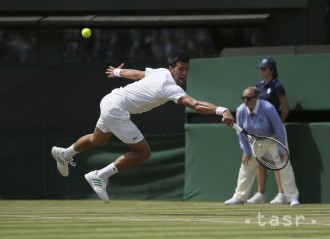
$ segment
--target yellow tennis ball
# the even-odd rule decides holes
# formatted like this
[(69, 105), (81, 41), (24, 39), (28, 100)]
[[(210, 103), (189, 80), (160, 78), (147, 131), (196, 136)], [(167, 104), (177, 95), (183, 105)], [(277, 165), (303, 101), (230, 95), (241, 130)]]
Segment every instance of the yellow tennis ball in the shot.
[(85, 38), (89, 38), (90, 37), (92, 33), (90, 29), (88, 28), (83, 28), (81, 32), (82, 36)]

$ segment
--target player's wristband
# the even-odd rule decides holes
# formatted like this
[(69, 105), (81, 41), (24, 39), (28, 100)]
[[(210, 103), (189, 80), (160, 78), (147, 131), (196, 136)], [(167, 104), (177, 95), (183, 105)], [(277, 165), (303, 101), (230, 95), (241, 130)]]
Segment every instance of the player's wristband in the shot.
[(121, 69), (117, 68), (114, 70), (114, 76), (116, 77), (120, 77), (120, 75)]
[(220, 106), (216, 108), (216, 115), (224, 115), (222, 114), (229, 109), (222, 107), (221, 107)]

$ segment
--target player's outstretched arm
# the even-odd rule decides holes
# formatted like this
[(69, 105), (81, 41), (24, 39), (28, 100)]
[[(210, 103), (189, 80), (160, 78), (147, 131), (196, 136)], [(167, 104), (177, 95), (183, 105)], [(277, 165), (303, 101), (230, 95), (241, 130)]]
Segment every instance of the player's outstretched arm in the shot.
[(121, 65), (116, 68), (110, 65), (106, 71), (107, 76), (108, 74), (108, 78), (121, 77), (128, 79), (135, 80), (139, 80), (145, 77), (145, 71), (143, 71), (132, 69), (123, 69), (124, 63), (121, 64)]
[(222, 120), (226, 125), (231, 126), (232, 126), (234, 122), (234, 118), (231, 113), (227, 108), (217, 106), (211, 103), (203, 101), (199, 101), (187, 95), (181, 98), (180, 97), (179, 103), (195, 110), (199, 113), (204, 114), (214, 114), (221, 115), (223, 116)]

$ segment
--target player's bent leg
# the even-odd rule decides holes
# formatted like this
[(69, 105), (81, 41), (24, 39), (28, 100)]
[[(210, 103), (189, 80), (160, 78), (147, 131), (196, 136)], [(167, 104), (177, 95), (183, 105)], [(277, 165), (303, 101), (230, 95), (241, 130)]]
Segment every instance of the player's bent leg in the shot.
[(132, 152), (119, 156), (114, 162), (118, 170), (119, 171), (131, 168), (149, 158), (151, 154), (151, 150), (149, 145), (145, 138), (143, 140), (137, 143), (133, 144), (129, 144), (132, 150)]
[(75, 163), (73, 161), (73, 155), (86, 150), (93, 147), (105, 145), (104, 144), (114, 135), (110, 132), (103, 133), (100, 129), (96, 128), (93, 134), (90, 134), (83, 136), (77, 140), (77, 142), (73, 144), (73, 147), (65, 148), (58, 147), (54, 146), (51, 151), (52, 156), (56, 160), (57, 164), (57, 168), (59, 172), (62, 176), (67, 177), (69, 174), (69, 164), (70, 164), (75, 167)]
[(74, 150), (78, 152), (81, 152), (89, 149), (94, 147), (101, 146), (105, 144), (110, 140), (113, 135), (113, 133), (111, 132), (103, 132), (98, 128), (96, 127), (93, 133), (94, 134), (89, 134), (82, 137), (78, 139), (76, 143), (74, 145)]
[(149, 145), (145, 139), (135, 144), (128, 144), (132, 148), (132, 152), (119, 156), (114, 162), (102, 169), (97, 171), (96, 170), (84, 175), (87, 181), (102, 201), (109, 204), (109, 199), (107, 191), (107, 182), (109, 177), (119, 171), (127, 169), (132, 167), (140, 163), (149, 158), (151, 153)]

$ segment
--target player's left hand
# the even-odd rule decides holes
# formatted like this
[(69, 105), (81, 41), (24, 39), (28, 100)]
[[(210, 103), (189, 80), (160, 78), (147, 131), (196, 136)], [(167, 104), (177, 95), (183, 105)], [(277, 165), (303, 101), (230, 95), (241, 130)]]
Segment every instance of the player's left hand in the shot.
[[(107, 76), (108, 74), (108, 78), (113, 78), (115, 77), (114, 72), (115, 68), (116, 69), (115, 67), (111, 66), (110, 65), (106, 71)], [(116, 68), (121, 68), (120, 69), (124, 67), (124, 63), (123, 63)]]
[(226, 125), (231, 127), (232, 126), (234, 122), (234, 118), (229, 110), (227, 110), (223, 113), (222, 122), (226, 124)]

